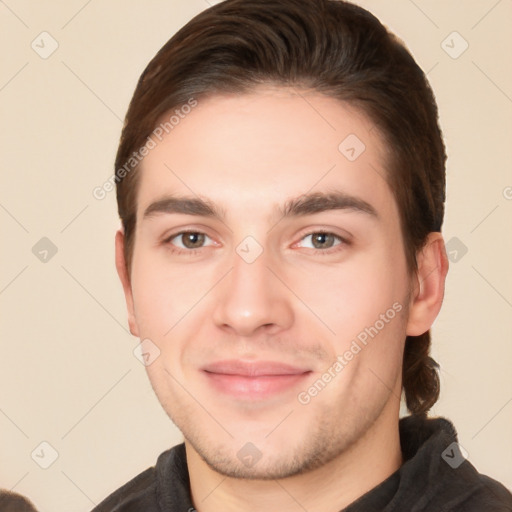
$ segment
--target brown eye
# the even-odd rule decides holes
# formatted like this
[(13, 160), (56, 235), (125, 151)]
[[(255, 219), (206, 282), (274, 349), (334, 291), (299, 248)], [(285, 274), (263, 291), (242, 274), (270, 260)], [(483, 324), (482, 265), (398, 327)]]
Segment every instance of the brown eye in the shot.
[(194, 249), (202, 246), (206, 236), (202, 233), (196, 232), (186, 232), (179, 235), (177, 235), (182, 237), (182, 242), (185, 247), (190, 249)]
[(307, 247), (313, 249), (319, 250), (321, 252), (326, 249), (330, 249), (336, 246), (341, 245), (346, 242), (343, 238), (333, 233), (325, 232), (319, 231), (321, 232), (313, 232), (303, 237), (301, 241), (311, 240), (302, 247)]
[(332, 234), (328, 233), (324, 233), (320, 232), (321, 233), (314, 233), (311, 235), (314, 248), (321, 249), (330, 248), (334, 246), (336, 238), (340, 238)]
[(194, 231), (181, 231), (183, 232), (176, 233), (168, 237), (164, 242), (173, 252), (180, 254), (195, 254), (196, 250), (198, 250), (207, 247), (206, 240), (210, 238), (205, 233)]

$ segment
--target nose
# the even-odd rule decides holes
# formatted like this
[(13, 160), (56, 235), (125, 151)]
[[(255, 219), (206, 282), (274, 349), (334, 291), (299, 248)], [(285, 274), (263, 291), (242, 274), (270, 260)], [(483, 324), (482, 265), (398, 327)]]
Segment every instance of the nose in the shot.
[(247, 337), (263, 332), (269, 335), (288, 329), (293, 324), (292, 295), (290, 291), (277, 276), (280, 274), (275, 265), (271, 265), (270, 259), (264, 251), (252, 264), (246, 261), (235, 252), (233, 259), (233, 267), (231, 271), (216, 288), (216, 304), (213, 317), (215, 324), (223, 330), (230, 331), (234, 334)]

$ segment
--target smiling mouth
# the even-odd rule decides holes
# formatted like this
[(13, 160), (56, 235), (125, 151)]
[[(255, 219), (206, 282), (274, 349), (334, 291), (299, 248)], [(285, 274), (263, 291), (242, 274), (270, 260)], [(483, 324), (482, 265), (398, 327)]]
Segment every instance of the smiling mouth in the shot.
[(202, 370), (210, 385), (222, 393), (236, 398), (250, 400), (259, 400), (288, 391), (296, 386), (312, 373), (309, 369), (289, 365), (277, 362), (266, 361), (254, 362), (248, 362), (231, 360), (217, 362), (206, 366)]

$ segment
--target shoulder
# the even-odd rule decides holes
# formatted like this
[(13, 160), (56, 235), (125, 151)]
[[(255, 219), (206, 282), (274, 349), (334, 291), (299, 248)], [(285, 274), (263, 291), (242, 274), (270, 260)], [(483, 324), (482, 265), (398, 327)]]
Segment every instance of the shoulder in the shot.
[(412, 416), (400, 419), (400, 441), (405, 462), (399, 471), (401, 492), (397, 495), (412, 507), (418, 496), (421, 507), (417, 506), (417, 510), (436, 510), (440, 512), (512, 512), (512, 495), (506, 487), (499, 482), (479, 472), (464, 455), (464, 451), (458, 441), (456, 429), (448, 419), (440, 417), (435, 418), (417, 417)]
[(145, 470), (118, 489), (106, 498), (90, 512), (127, 512), (143, 510), (146, 512), (159, 512), (158, 504), (157, 489), (159, 467), (165, 464), (171, 456), (173, 450), (171, 449), (160, 454), (156, 465)]
[(154, 509), (149, 508), (152, 501), (156, 504), (155, 498), (156, 490), (155, 468), (153, 467), (147, 469), (118, 489), (102, 501), (99, 505), (94, 508), (92, 512), (128, 512), (131, 510), (138, 510), (143, 504), (148, 508), (143, 508), (149, 512)]
[(464, 510), (468, 510), (468, 512), (477, 512), (484, 510), (487, 512), (512, 512), (512, 495), (508, 489), (501, 483), (485, 475), (475, 472), (476, 474), (473, 482), (474, 484), (473, 489), (467, 497)]

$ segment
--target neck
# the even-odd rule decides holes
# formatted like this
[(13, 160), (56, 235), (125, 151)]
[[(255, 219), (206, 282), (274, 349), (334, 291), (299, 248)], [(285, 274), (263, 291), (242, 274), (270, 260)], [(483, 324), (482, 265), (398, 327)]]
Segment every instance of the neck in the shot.
[(302, 510), (312, 512), (339, 511), (382, 482), (399, 468), (402, 463), (398, 425), (398, 411), (396, 407), (386, 408), (369, 430), (347, 450), (325, 465), (313, 471), (278, 480), (254, 480), (230, 478), (216, 472), (207, 465), (189, 443), (185, 441), (191, 488), (192, 499), (197, 512), (212, 512), (220, 510), (227, 512), (253, 512), (272, 509), (287, 512)]

